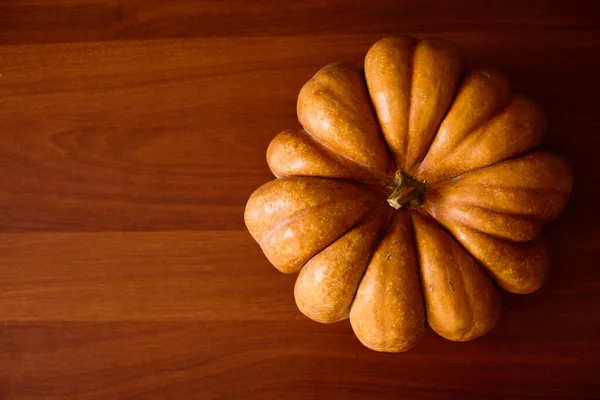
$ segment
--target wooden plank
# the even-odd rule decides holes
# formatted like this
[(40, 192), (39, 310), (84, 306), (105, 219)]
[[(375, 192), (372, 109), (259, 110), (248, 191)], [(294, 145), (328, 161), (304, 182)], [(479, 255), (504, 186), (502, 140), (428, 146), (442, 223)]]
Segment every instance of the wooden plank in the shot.
[[(0, 270), (3, 274), (0, 283), (0, 314), (5, 321), (150, 321), (183, 320), (231, 321), (300, 320), (305, 319), (296, 308), (293, 298), (294, 275), (282, 275), (270, 265), (247, 232), (161, 232), (131, 233), (37, 233), (0, 235)], [(549, 239), (553, 254), (552, 275), (544, 288), (531, 296), (505, 295), (505, 315), (521, 329), (530, 323), (544, 326), (551, 331), (569, 325), (571, 330), (587, 330), (600, 335), (600, 310), (580, 307), (581, 303), (597, 305), (600, 301), (600, 271), (592, 261), (597, 253), (597, 244), (592, 241), (581, 241), (582, 236), (598, 237), (600, 230), (580, 228), (562, 219), (559, 235), (551, 232)]]
[[(337, 59), (359, 62), (377, 35), (332, 35), (273, 38), (225, 38), (178, 41), (124, 42), (0, 47), (0, 231), (62, 231), (235, 230), (244, 229), (242, 218), (245, 202), (252, 191), (271, 178), (263, 156), (268, 142), (281, 129), (298, 126), (295, 115), (295, 100), (300, 87), (320, 66)], [(472, 65), (494, 65), (510, 74), (516, 88), (539, 100), (549, 115), (550, 127), (547, 143), (566, 157), (577, 172), (573, 198), (574, 210), (582, 220), (599, 222), (600, 216), (584, 212), (594, 205), (600, 177), (594, 173), (595, 156), (580, 149), (600, 147), (600, 126), (596, 94), (600, 87), (600, 78), (595, 70), (599, 62), (598, 39), (575, 41), (548, 35), (520, 43), (492, 34), (479, 36), (457, 35)]]
[(293, 277), (282, 275), (268, 263), (248, 233), (244, 232), (172, 232), (168, 233), (71, 233), (9, 234), (0, 236), (0, 269), (2, 276), (0, 283), (0, 314), (3, 320), (13, 321), (22, 320), (52, 321), (193, 320), (237, 321), (303, 319), (293, 303)]
[(367, 350), (348, 332), (348, 322), (323, 326), (308, 321), (286, 322), (190, 322), (105, 323), (61, 322), (4, 324), (0, 337), (1, 355), (0, 374), (4, 379), (0, 394), (4, 399), (81, 399), (89, 400), (128, 399), (222, 399), (226, 398), (265, 399), (331, 398), (348, 399), (378, 398), (383, 399), (409, 398), (414, 399), (546, 398), (561, 399), (591, 398), (597, 395), (597, 382), (600, 377), (600, 347), (597, 342), (582, 342), (563, 337), (553, 340), (537, 340), (533, 337), (503, 340), (496, 335), (472, 342), (460, 344), (438, 339), (430, 332), (418, 348), (402, 355), (381, 354)]
[(278, 0), (248, 1), (173, 0), (167, 1), (130, 0), (126, 1), (108, 0), (22, 0), (18, 1), (2, 0), (0, 4), (0, 43), (9, 44), (146, 39), (243, 36), (286, 36), (304, 34), (370, 33), (385, 34), (394, 33), (401, 29), (407, 32), (429, 31), (434, 33), (460, 31), (479, 34), (491, 31), (507, 33), (517, 31), (521, 34), (537, 29), (563, 31), (598, 28), (597, 22), (600, 17), (600, 7), (596, 1), (590, 0), (562, 2), (549, 2), (544, 0), (499, 2), (490, 4), (473, 0), (446, 2), (424, 0), (416, 4), (410, 0), (376, 2), (365, 0), (346, 2), (335, 0), (311, 0), (299, 2), (282, 2)]

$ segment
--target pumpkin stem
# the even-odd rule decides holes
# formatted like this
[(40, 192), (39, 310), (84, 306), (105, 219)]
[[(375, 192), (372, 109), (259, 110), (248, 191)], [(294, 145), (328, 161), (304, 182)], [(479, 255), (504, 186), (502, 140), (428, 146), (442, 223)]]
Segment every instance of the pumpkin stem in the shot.
[(390, 205), (396, 209), (400, 209), (401, 207), (414, 208), (420, 206), (423, 201), (422, 197), (426, 189), (426, 184), (415, 180), (411, 178), (407, 175), (400, 171), (397, 170), (392, 181), (388, 187), (391, 193), (387, 200)]

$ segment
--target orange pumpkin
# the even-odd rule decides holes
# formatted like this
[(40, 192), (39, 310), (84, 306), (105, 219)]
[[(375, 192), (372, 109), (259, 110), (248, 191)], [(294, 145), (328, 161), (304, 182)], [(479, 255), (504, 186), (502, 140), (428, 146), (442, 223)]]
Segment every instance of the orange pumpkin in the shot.
[(272, 264), (284, 273), (299, 273), (294, 292), (299, 310), (315, 321), (330, 323), (349, 318), (355, 334), (364, 345), (377, 351), (400, 352), (413, 347), (424, 333), (426, 323), (442, 337), (457, 341), (468, 341), (490, 332), (498, 318), (501, 306), (497, 286), (512, 293), (529, 293), (541, 287), (548, 273), (547, 251), (539, 237), (542, 225), (557, 217), (564, 207), (572, 186), (570, 167), (557, 156), (537, 149), (547, 128), (543, 112), (531, 99), (511, 92), (508, 80), (499, 72), (486, 69), (464, 73), (464, 62), (458, 47), (445, 40), (419, 40), (407, 36), (383, 39), (373, 45), (366, 56), (363, 70), (342, 62), (325, 66), (301, 88), (296, 112), (304, 130), (286, 130), (274, 138), (267, 151), (268, 165), (277, 178), (254, 191), (245, 209), (245, 224)]

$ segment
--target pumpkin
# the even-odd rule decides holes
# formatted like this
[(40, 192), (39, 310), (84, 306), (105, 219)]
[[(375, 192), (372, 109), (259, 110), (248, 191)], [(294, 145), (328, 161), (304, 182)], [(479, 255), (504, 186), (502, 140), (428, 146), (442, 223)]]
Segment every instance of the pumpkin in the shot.
[(303, 130), (285, 130), (274, 138), (267, 149), (267, 162), (276, 179), (265, 184), (252, 194), (245, 209), (245, 225), (270, 262), (283, 273), (299, 273), (293, 293), (299, 310), (314, 321), (330, 323), (349, 318), (354, 333), (364, 345), (376, 351), (399, 352), (412, 348), (423, 335), (427, 324), (439, 335), (453, 341), (469, 341), (490, 332), (498, 319), (501, 303), (498, 287), (512, 293), (531, 293), (540, 287), (548, 275), (548, 254), (540, 233), (542, 226), (557, 217), (564, 207), (572, 187), (571, 169), (560, 157), (537, 148), (548, 126), (541, 108), (527, 97), (512, 92), (506, 76), (492, 69), (467, 71), (460, 50), (450, 42), (438, 39), (419, 40), (405, 36), (380, 40), (368, 50), (363, 70), (345, 62), (326, 65), (301, 88), (296, 109)]

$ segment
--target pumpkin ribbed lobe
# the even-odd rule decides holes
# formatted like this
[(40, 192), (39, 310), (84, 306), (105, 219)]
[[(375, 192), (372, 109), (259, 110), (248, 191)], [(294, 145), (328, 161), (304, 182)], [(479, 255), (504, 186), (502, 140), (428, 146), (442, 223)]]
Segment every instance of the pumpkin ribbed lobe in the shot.
[(349, 313), (350, 323), (355, 334), (366, 347), (383, 352), (402, 352), (414, 347), (424, 334), (425, 328), (425, 312), (418, 269), (418, 262), (411, 220), (409, 211), (403, 210), (395, 213), (391, 223), (374, 251), (359, 285)]

